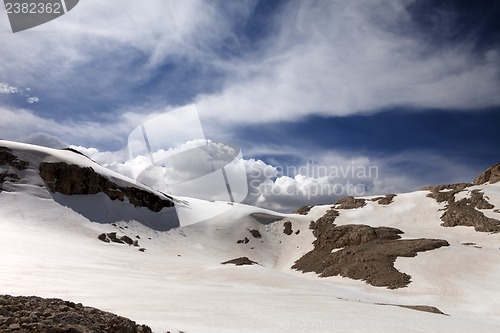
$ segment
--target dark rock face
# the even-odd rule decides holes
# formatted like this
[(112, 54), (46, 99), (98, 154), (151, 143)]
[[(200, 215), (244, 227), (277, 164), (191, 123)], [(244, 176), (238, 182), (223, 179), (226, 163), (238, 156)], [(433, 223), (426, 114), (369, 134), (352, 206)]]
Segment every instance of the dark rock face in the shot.
[(97, 173), (90, 167), (81, 167), (77, 165), (69, 164), (63, 162), (51, 163), (42, 162), (39, 167), (40, 176), (46, 183), (50, 191), (57, 192), (67, 195), (82, 194), (91, 194), (104, 193), (112, 200), (124, 201), (125, 195), (130, 203), (137, 207), (145, 207), (157, 213), (166, 207), (171, 207), (175, 204), (171, 201), (163, 199), (150, 192), (131, 187), (120, 187), (110, 180)]
[(229, 264), (233, 264), (237, 266), (247, 265), (251, 265), (258, 264), (257, 262), (251, 260), (247, 257), (240, 257), (224, 262), (220, 263), (224, 265)]
[(340, 275), (354, 279), (363, 280), (374, 286), (387, 287), (391, 289), (405, 287), (412, 281), (410, 276), (397, 270), (394, 266), (395, 259), (400, 256), (407, 257), (416, 257), (417, 252), (426, 251), (449, 245), (448, 241), (436, 239), (425, 239), (401, 240), (399, 235), (403, 233), (400, 229), (385, 227), (373, 227), (366, 225), (347, 225), (337, 226), (333, 222), (338, 215), (338, 211), (332, 209), (315, 222), (311, 222), (310, 226), (316, 239), (313, 243), (314, 249), (296, 261), (292, 268), (306, 272), (314, 272), (323, 277)]
[(475, 185), (479, 185), (484, 184), (488, 182), (492, 184), (497, 182), (500, 181), (500, 163), (499, 163), (489, 168), (478, 176), (474, 181), (473, 184)]
[(435, 199), (439, 202), (446, 202), (447, 204), (444, 212), (441, 217), (442, 223), (441, 225), (445, 227), (464, 226), (474, 227), (476, 231), (483, 232), (500, 232), (500, 221), (486, 216), (477, 209), (491, 209), (495, 206), (490, 204), (485, 198), (482, 192), (478, 190), (472, 190), (470, 198), (466, 198), (456, 201), (454, 196), (461, 191), (472, 184), (452, 184), (454, 185), (431, 186), (423, 189), (432, 191), (427, 196)]
[(27, 297), (17, 297), (6, 295), (0, 295), (0, 332), (17, 332), (21, 333), (36, 332), (59, 333), (77, 333), (98, 332), (121, 333), (152, 333), (151, 329), (145, 325), (138, 325), (132, 320), (93, 308), (58, 299), (45, 299), (33, 296)]
[(337, 205), (337, 209), (351, 209), (360, 208), (366, 205), (366, 200), (364, 199), (357, 199), (352, 196), (346, 196), (337, 201), (335, 205)]

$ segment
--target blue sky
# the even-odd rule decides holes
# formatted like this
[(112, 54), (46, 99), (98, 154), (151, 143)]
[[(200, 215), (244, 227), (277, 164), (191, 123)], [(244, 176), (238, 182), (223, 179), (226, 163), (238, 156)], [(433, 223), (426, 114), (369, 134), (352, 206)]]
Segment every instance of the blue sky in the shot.
[[(206, 136), (216, 141), (231, 142), (240, 145), (249, 168), (300, 166), (312, 161), (324, 166), (376, 165), (380, 172), (378, 179), (363, 180), (367, 194), (409, 191), (428, 184), (468, 181), (485, 168), (499, 161), (500, 130), (500, 4), (490, 1), (197, 1), (114, 1), (82, 0), (71, 12), (51, 22), (29, 30), (12, 34), (4, 8), (0, 9), (0, 138), (55, 146), (65, 144), (79, 146), (102, 163), (123, 171), (128, 133), (150, 116), (193, 102), (197, 105)], [(305, 202), (320, 203), (332, 201), (334, 196), (263, 196), (249, 202), (283, 210)], [(322, 180), (277, 174), (271, 179), (272, 185), (303, 189)]]

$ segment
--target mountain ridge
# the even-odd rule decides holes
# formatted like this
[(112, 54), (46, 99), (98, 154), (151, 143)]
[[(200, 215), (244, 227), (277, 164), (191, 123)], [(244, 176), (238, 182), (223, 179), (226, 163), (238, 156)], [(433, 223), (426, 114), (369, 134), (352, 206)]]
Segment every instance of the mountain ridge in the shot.
[[(41, 163), (76, 165), (75, 173), (91, 166), (94, 172), (122, 187), (133, 184), (130, 179), (109, 171), (74, 153), (0, 141), (11, 153), (0, 147), (0, 172), (3, 176), (0, 193), (0, 227), (3, 237), (0, 247), (0, 293), (56, 297), (105, 309), (146, 324), (157, 332), (175, 329), (191, 332), (220, 332), (268, 330), (275, 332), (330, 331), (355, 332), (369, 327), (349, 324), (356, 321), (369, 324), (371, 330), (392, 332), (419, 331), (468, 332), (473, 329), (494, 333), (500, 326), (500, 291), (496, 282), (500, 276), (499, 261), (499, 232), (476, 229), (477, 225), (446, 225), (441, 216), (457, 207), (480, 212), (485, 218), (497, 221), (500, 216), (500, 184), (494, 183), (436, 186), (413, 192), (380, 196), (344, 198), (333, 204), (303, 207), (292, 214), (274, 214), (282, 220), (258, 220), (251, 216), (274, 213), (256, 207), (186, 198), (172, 198), (175, 205), (155, 212), (125, 201), (111, 200), (101, 185), (76, 191), (71, 195), (50, 191), (68, 173), (53, 174), (44, 181), (37, 166)], [(200, 223), (188, 225), (168, 224), (166, 210), (177, 209)], [(97, 238), (104, 233), (129, 242), (106, 242)], [(437, 309), (448, 316), (415, 311), (419, 307)], [(268, 312), (247, 312), (248, 307), (260, 307), (267, 303)], [(134, 183), (137, 188), (166, 199), (165, 195)], [(252, 265), (221, 265), (236, 259), (236, 263), (259, 263)], [(304, 256), (309, 268), (296, 267)], [(62, 191), (73, 191), (72, 185), (61, 185)], [(390, 318), (390, 325), (373, 317)], [(138, 251), (134, 241), (144, 250)], [(294, 306), (298, 298), (302, 306)], [(377, 304), (397, 305), (383, 307)]]

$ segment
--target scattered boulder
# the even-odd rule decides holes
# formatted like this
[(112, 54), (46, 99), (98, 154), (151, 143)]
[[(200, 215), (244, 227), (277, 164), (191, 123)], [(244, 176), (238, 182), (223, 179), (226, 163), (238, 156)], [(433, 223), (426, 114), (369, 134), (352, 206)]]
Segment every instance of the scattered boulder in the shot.
[(254, 238), (262, 238), (262, 236), (260, 232), (258, 231), (260, 230), (254, 229), (248, 229), (248, 230)]
[(293, 232), (292, 227), (292, 223), (289, 221), (288, 221), (284, 223), (284, 231), (283, 229), (284, 234), (289, 235), (291, 235)]
[(249, 243), (250, 240), (246, 237), (244, 239), (240, 240), (237, 241), (237, 244), (245, 244)]
[(97, 238), (102, 241), (108, 243), (110, 242), (110, 240), (105, 233), (101, 233)]
[(140, 253), (141, 252), (145, 252), (147, 250), (144, 248), (139, 248)]
[(101, 332), (120, 333), (151, 333), (152, 331), (147, 325), (140, 325), (129, 319), (104, 311), (59, 299), (48, 299), (32, 296), (20, 296), (16, 297), (8, 295), (0, 295), (0, 302), (3, 316), (0, 320), (0, 332), (32, 332), (65, 333)]
[(247, 257), (240, 257), (224, 262), (220, 263), (224, 265), (229, 264), (233, 264), (237, 266), (247, 265), (251, 265), (258, 264), (257, 262), (251, 260)]
[(337, 201), (335, 205), (337, 209), (353, 209), (360, 208), (366, 205), (366, 200), (364, 199), (357, 199), (352, 196), (346, 196)]
[(124, 235), (120, 237), (117, 236), (117, 232), (112, 232), (108, 233), (103, 233), (97, 236), (98, 239), (104, 242), (108, 243), (113, 242), (121, 244), (126, 244), (131, 245), (135, 247), (139, 247), (139, 243), (138, 239), (134, 240), (128, 236)]

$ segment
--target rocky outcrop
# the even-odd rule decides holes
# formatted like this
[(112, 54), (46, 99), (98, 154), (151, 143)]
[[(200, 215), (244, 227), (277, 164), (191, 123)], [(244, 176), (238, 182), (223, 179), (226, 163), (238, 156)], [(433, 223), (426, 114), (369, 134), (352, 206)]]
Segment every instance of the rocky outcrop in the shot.
[(331, 210), (315, 222), (311, 222), (310, 226), (316, 239), (313, 243), (314, 249), (296, 261), (292, 268), (305, 272), (314, 272), (323, 277), (340, 275), (354, 279), (363, 280), (374, 286), (381, 286), (393, 289), (404, 287), (410, 283), (411, 277), (407, 274), (400, 272), (393, 266), (397, 257), (416, 257), (417, 252), (426, 251), (449, 245), (446, 240), (434, 239), (423, 239), (401, 240), (399, 235), (403, 233), (400, 229), (385, 227), (373, 227), (366, 225), (345, 225), (337, 226), (333, 222), (338, 215), (338, 211)]
[(166, 207), (171, 207), (174, 205), (172, 201), (161, 198), (153, 193), (134, 187), (121, 187), (112, 181), (97, 173), (90, 167), (82, 167), (77, 165), (64, 163), (65, 162), (50, 163), (42, 162), (39, 166), (39, 172), (41, 177), (45, 182), (50, 191), (61, 193), (67, 195), (104, 193), (112, 200), (124, 201), (126, 196), (130, 203), (137, 207), (145, 207), (155, 212), (159, 212)]
[(496, 219), (485, 216), (479, 209), (491, 209), (495, 206), (488, 202), (481, 191), (477, 189), (470, 191), (470, 197), (456, 201), (455, 195), (473, 184), (451, 184), (453, 185), (430, 186), (422, 189), (432, 191), (426, 196), (434, 198), (438, 202), (446, 202), (445, 210), (441, 217), (442, 223), (441, 225), (445, 227), (465, 226), (474, 227), (475, 230), (481, 232), (500, 232), (500, 221)]
[(0, 332), (7, 332), (25, 333), (32, 332), (65, 333), (107, 332), (110, 333), (151, 333), (152, 331), (147, 325), (139, 325), (135, 322), (129, 319), (114, 314), (71, 302), (58, 299), (48, 299), (32, 296), (27, 297), (23, 296), (16, 297), (7, 295), (0, 295)]
[(475, 185), (479, 185), (484, 184), (488, 182), (492, 184), (500, 181), (500, 163), (498, 163), (489, 168), (478, 176), (474, 181), (473, 184)]
[(396, 194), (388, 194), (383, 197), (376, 200), (380, 205), (388, 205), (392, 203), (394, 198), (396, 197)]
[(294, 214), (307, 215), (309, 212), (314, 206), (310, 205), (306, 205), (299, 208), (292, 212), (292, 214)]
[(454, 195), (462, 191), (466, 188), (473, 185), (469, 183), (456, 183), (458, 184), (437, 185), (427, 186), (419, 189), (423, 191), (428, 191), (432, 192), (427, 195), (427, 196), (435, 199), (438, 203), (449, 201), (454, 201)]
[(479, 211), (470, 203), (470, 199), (463, 199), (458, 202), (452, 202), (447, 206), (446, 210), (441, 217), (442, 222), (443, 220), (442, 226), (446, 227), (465, 226), (474, 227), (475, 230), (481, 232), (500, 232), (500, 221), (492, 218), (486, 217), (483, 213)]
[(224, 262), (220, 263), (224, 265), (229, 264), (233, 264), (237, 266), (247, 265), (251, 265), (258, 264), (257, 262), (251, 260), (247, 257), (240, 257)]
[(337, 201), (335, 205), (337, 209), (353, 209), (360, 208), (366, 205), (366, 200), (364, 199), (359, 199), (355, 198), (352, 196), (346, 196)]

